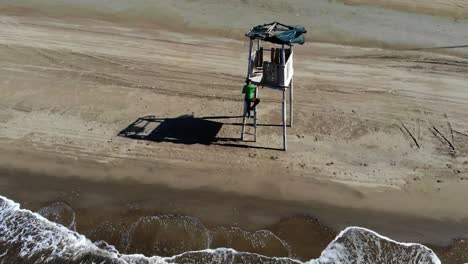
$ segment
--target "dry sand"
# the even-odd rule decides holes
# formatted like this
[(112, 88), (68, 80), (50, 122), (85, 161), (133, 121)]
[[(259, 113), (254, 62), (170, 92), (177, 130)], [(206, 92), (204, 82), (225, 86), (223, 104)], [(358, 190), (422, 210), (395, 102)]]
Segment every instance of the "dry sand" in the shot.
[[(411, 1), (392, 1), (369, 0), (363, 1), (315, 0), (236, 0), (232, 1), (220, 0), (202, 0), (198, 1), (180, 0), (140, 0), (136, 1), (124, 0), (109, 1), (105, 0), (46, 0), (42, 1), (24, 0), (9, 1), (0, 0), (0, 10), (3, 14), (20, 15), (47, 16), (69, 21), (73, 18), (80, 17), (116, 22), (127, 25), (146, 26), (180, 32), (208, 32), (212, 35), (241, 39), (245, 30), (255, 25), (280, 20), (286, 23), (304, 25), (308, 30), (307, 39), (315, 42), (320, 41), (366, 46), (400, 47), (425, 47), (459, 45), (467, 44), (466, 37), (468, 33), (467, 8), (465, 1), (443, 1), (439, 0)], [(381, 8), (379, 6), (390, 7), (401, 11)], [(459, 15), (446, 15), (453, 11)], [(454, 50), (461, 52), (466, 54), (466, 50)], [(364, 6), (354, 5), (365, 2)], [(426, 15), (431, 10), (430, 14), (437, 16)], [(456, 9), (451, 8), (456, 5)]]
[[(150, 185), (161, 185), (183, 190), (205, 190), (301, 204), (301, 209), (330, 206), (336, 215), (317, 210), (315, 214), (333, 227), (361, 224), (405, 238), (427, 242), (446, 243), (456, 236), (462, 236), (468, 212), (466, 189), (468, 185), (468, 127), (467, 82), (468, 60), (452, 56), (418, 52), (402, 52), (310, 42), (296, 50), (296, 105), (295, 126), (288, 131), (289, 151), (285, 153), (274, 149), (281, 146), (280, 116), (280, 93), (266, 89), (261, 91), (263, 101), (259, 109), (260, 129), (257, 143), (245, 143), (234, 140), (240, 136), (241, 93), (240, 87), (244, 78), (246, 55), (246, 42), (217, 36), (209, 29), (202, 34), (130, 26), (88, 19), (35, 16), (12, 16), (0, 16), (0, 167), (4, 169), (30, 171), (57, 177), (74, 177), (103, 183), (124, 180)], [(217, 135), (219, 140), (210, 145), (157, 142), (120, 137), (119, 133), (141, 117), (173, 118), (186, 115), (205, 118), (223, 126)], [(382, 214), (387, 214), (438, 222), (438, 230), (427, 231), (429, 225), (414, 227), (411, 234), (380, 218)], [(368, 212), (365, 217), (345, 218), (351, 209)], [(447, 34), (435, 31), (430, 37), (435, 42)], [(10, 189), (11, 199), (29, 200)], [(449, 232), (438, 221), (457, 224)], [(421, 44), (427, 36), (422, 33), (413, 39)], [(399, 38), (397, 33), (387, 45)], [(6, 178), (3, 189), (10, 188)]]

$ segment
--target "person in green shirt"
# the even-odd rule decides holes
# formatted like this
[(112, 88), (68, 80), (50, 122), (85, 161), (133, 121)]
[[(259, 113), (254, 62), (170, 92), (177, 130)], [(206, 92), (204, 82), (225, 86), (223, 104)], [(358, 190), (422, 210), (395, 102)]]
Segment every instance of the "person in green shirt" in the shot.
[[(242, 90), (242, 93), (245, 94), (245, 100), (248, 104), (250, 110), (255, 110), (255, 107), (260, 103), (260, 99), (256, 98), (256, 92), (257, 86), (254, 85), (251, 80), (248, 80), (244, 86)], [(252, 105), (251, 107), (251, 103), (255, 103)]]

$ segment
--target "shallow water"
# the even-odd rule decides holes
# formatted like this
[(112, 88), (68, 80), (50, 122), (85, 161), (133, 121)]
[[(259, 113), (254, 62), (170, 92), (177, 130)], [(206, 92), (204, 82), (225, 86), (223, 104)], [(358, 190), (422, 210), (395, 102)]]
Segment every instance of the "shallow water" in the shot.
[[(122, 234), (122, 245), (127, 253), (122, 253), (113, 246), (104, 241), (93, 242), (84, 236), (61, 225), (50, 221), (38, 214), (21, 208), (19, 204), (4, 197), (0, 198), (0, 263), (166, 263), (333, 263), (441, 263), (433, 251), (423, 245), (396, 242), (367, 229), (356, 227), (350, 227), (344, 230), (324, 249), (319, 258), (302, 262), (294, 258), (291, 254), (288, 243), (268, 231), (261, 231), (253, 234), (234, 228), (222, 230), (210, 231), (197, 219), (183, 216), (158, 216), (141, 218), (128, 229), (119, 229), (115, 231)], [(220, 236), (232, 243), (249, 244), (255, 250), (264, 248), (288, 255), (284, 257), (267, 257), (259, 254), (242, 252), (227, 248), (207, 249), (212, 247), (213, 240)], [(181, 254), (165, 257), (148, 254), (152, 252), (162, 252), (168, 254), (186, 250)], [(69, 213), (61, 207), (57, 207), (50, 216), (65, 215)], [(136, 253), (146, 253), (146, 256)]]

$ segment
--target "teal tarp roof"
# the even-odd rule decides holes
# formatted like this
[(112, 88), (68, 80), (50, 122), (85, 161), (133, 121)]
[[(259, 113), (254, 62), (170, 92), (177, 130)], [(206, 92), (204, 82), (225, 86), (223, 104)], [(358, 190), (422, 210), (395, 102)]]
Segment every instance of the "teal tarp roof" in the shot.
[(304, 27), (296, 26), (290, 26), (282, 24), (278, 22), (268, 23), (270, 24), (259, 25), (251, 29), (245, 36), (255, 39), (259, 39), (273, 43), (278, 44), (294, 45), (295, 44), (304, 44), (305, 40), (304, 36), (307, 32)]

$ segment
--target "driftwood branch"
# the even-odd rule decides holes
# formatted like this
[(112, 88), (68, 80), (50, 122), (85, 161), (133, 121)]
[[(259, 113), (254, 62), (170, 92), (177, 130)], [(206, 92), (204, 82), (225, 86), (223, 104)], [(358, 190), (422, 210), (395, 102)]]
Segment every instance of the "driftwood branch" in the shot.
[(419, 150), (420, 146), (417, 140), (414, 136), (404, 124), (400, 119), (399, 121), (400, 123), (404, 130), (404, 132), (400, 127), (400, 131), (401, 129), (404, 134), (405, 132), (406, 130), (406, 132), (411, 138)]
[(464, 136), (468, 137), (468, 134), (455, 130), (453, 130), (453, 132)]
[(447, 143), (441, 138), (439, 134), (430, 127), (428, 127), (429, 131), (443, 144)]
[[(434, 126), (432, 126), (431, 132), (443, 143), (444, 143), (444, 141), (448, 144), (450, 148), (452, 153), (456, 152), (455, 151), (455, 148), (453, 144)], [(443, 139), (442, 141), (440, 138), (440, 136)]]
[(448, 126), (451, 136), (451, 141), (452, 145), (455, 145), (454, 138), (453, 129), (451, 124), (448, 118), (447, 114), (444, 114), (444, 115), (447, 120)]

